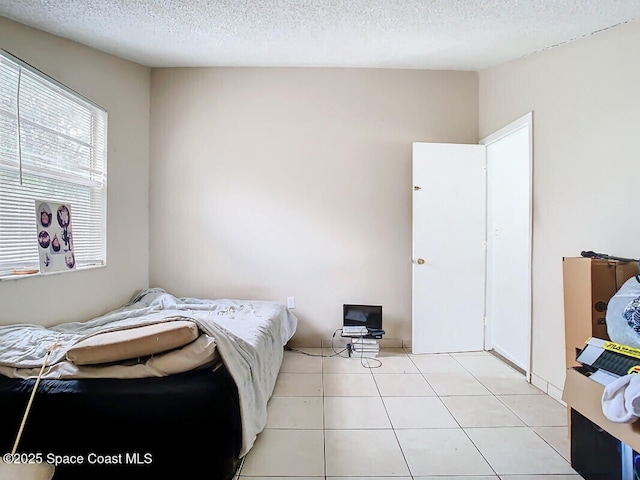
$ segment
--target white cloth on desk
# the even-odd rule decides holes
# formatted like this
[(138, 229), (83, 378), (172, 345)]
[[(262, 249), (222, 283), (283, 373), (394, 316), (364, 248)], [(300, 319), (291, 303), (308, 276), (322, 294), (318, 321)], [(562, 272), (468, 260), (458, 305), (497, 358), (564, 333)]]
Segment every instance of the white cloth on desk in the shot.
[(640, 374), (629, 374), (620, 377), (614, 381), (605, 386), (602, 398), (602, 408), (604, 416), (610, 421), (618, 423), (631, 423), (637, 420), (640, 416)]

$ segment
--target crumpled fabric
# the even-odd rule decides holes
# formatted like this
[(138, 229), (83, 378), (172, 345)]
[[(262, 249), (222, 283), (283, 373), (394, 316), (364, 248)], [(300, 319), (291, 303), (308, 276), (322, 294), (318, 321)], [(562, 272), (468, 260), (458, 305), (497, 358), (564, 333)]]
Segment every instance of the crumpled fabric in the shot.
[(612, 422), (621, 423), (634, 423), (640, 416), (640, 374), (629, 374), (622, 376), (605, 386), (602, 398), (602, 410), (605, 417)]

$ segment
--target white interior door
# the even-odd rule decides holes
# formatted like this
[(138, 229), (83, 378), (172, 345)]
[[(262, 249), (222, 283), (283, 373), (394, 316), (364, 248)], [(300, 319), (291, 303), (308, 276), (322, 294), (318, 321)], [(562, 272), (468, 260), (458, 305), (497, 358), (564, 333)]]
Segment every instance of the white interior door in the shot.
[(482, 350), (484, 339), (485, 266), (486, 195), (485, 164), (485, 146), (479, 145), (424, 143), (413, 143), (413, 255), (412, 352), (417, 353), (435, 353)]
[(480, 142), (486, 146), (487, 164), (487, 288), (486, 308), (487, 328), (485, 335), (485, 349), (493, 350), (524, 370), (528, 379), (530, 374), (531, 316), (531, 277), (532, 193), (531, 185), (532, 153), (531, 143), (532, 115), (528, 114)]

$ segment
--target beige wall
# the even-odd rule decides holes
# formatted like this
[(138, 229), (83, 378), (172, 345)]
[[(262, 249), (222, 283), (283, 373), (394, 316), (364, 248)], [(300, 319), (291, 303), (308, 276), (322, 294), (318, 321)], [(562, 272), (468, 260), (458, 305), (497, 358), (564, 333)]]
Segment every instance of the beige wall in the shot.
[(640, 127), (640, 64), (637, 59), (640, 46), (640, 23), (635, 22), (480, 73), (479, 104), (479, 128), (481, 138), (528, 112), (533, 110), (534, 162), (533, 314), (533, 372), (539, 382), (548, 382), (559, 390), (564, 384), (564, 330), (561, 263), (564, 256), (580, 256), (581, 251), (588, 250), (635, 258), (640, 254), (640, 219), (638, 212), (640, 161), (638, 142)]
[[(109, 112), (108, 268), (0, 282), (0, 323), (26, 322), (47, 324), (84, 319), (120, 305), (149, 283), (180, 295), (284, 300), (295, 295), (300, 326), (295, 342), (313, 344), (339, 327), (342, 302), (383, 303), (387, 338), (411, 338), (411, 142), (418, 141), (473, 143), (531, 110), (534, 114), (533, 377), (561, 389), (564, 381), (564, 355), (561, 259), (588, 249), (637, 258), (640, 223), (635, 212), (640, 164), (635, 143), (640, 123), (640, 71), (636, 53), (640, 45), (640, 22), (627, 25), (480, 73), (479, 80), (475, 73), (352, 69), (160, 69), (154, 71), (89, 48), (0, 18), (0, 46), (106, 107)], [(151, 139), (149, 143), (149, 105), (152, 109)]]
[[(387, 338), (411, 338), (411, 142), (418, 141), (473, 143), (527, 112), (534, 111), (534, 147), (533, 372), (536, 379), (562, 389), (564, 373), (561, 259), (588, 249), (637, 258), (640, 227), (635, 210), (640, 164), (633, 140), (640, 124), (640, 69), (635, 57), (640, 44), (640, 23), (633, 23), (483, 72), (475, 73), (353, 69), (159, 69), (150, 74), (149, 69), (0, 18), (0, 46), (106, 107), (109, 112), (108, 268), (0, 282), (0, 323), (26, 322), (48, 324), (87, 318), (120, 305), (149, 283), (180, 295), (284, 300), (295, 295), (300, 326), (295, 342), (313, 344), (339, 327), (342, 302), (383, 303)], [(149, 143), (149, 105), (153, 112)]]
[(293, 342), (302, 345), (315, 345), (341, 327), (342, 303), (382, 303), (386, 338), (411, 338), (411, 150), (413, 141), (473, 143), (477, 141), (477, 77), (476, 73), (353, 69), (153, 69), (151, 83), (150, 244), (150, 283), (178, 295), (263, 299), (285, 302), (288, 295), (296, 298), (299, 327)]
[(150, 69), (7, 20), (0, 17), (0, 48), (6, 50), (106, 108), (109, 116), (108, 136), (108, 212), (107, 267), (48, 276), (32, 277), (0, 282), (0, 324), (20, 323), (24, 322), (50, 325), (66, 321), (84, 320), (120, 306), (131, 298), (135, 292), (148, 286), (148, 189)]

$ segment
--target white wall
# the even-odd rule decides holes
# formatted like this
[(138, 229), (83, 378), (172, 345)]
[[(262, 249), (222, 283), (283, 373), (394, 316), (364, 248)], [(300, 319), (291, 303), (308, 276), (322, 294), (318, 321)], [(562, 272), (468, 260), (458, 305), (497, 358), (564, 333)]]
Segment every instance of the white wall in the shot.
[(108, 209), (107, 267), (48, 276), (28, 277), (0, 282), (0, 324), (27, 323), (50, 325), (62, 322), (84, 320), (123, 305), (139, 290), (148, 286), (148, 190), (150, 69), (66, 40), (24, 26), (0, 17), (0, 47), (18, 57), (106, 108), (109, 116), (108, 135)]
[(533, 374), (541, 381), (548, 382), (557, 389), (563, 389), (565, 371), (562, 278), (562, 257), (579, 256), (582, 250), (590, 250), (636, 259), (640, 254), (640, 219), (638, 212), (640, 161), (638, 142), (640, 127), (640, 23), (635, 22), (479, 73), (479, 130), (482, 138), (528, 112), (533, 112), (534, 168), (533, 309)]
[(193, 68), (152, 70), (151, 88), (150, 235), (150, 283), (178, 295), (263, 299), (285, 302), (287, 296), (295, 296), (300, 323), (293, 343), (315, 346), (341, 326), (342, 303), (383, 304), (385, 338), (411, 339), (411, 150), (413, 141), (477, 143), (477, 74), (465, 72), (348, 69)]

